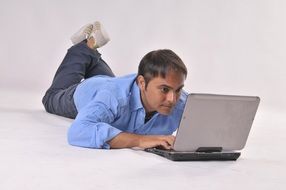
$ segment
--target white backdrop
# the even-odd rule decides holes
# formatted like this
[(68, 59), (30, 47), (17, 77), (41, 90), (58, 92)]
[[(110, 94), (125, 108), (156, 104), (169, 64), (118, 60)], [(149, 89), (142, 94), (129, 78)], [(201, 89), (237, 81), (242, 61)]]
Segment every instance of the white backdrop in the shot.
[(168, 48), (174, 50), (183, 60), (189, 69), (189, 73), (185, 89), (190, 92), (222, 93), (229, 94), (258, 95), (262, 99), (261, 108), (280, 110), (285, 110), (286, 76), (286, 36), (286, 1), (280, 0), (146, 0), (142, 1), (128, 0), (89, 0), (73, 1), (67, 0), (57, 1), (48, 0), (44, 1), (34, 0), (11, 0), (0, 2), (0, 90), (7, 89), (31, 90), (43, 93), (50, 84), (53, 76), (71, 43), (68, 38), (83, 25), (91, 21), (99, 20), (103, 23), (111, 38), (111, 42), (99, 50), (117, 75), (123, 75), (136, 72), (138, 63), (145, 53), (155, 49)]

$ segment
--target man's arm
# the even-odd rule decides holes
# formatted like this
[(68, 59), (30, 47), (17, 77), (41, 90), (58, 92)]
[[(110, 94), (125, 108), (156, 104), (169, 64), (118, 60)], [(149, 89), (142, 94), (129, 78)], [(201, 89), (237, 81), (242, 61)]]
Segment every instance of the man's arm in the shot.
[(68, 131), (68, 141), (70, 145), (76, 146), (92, 148), (103, 148), (107, 149), (111, 147), (109, 145), (106, 141), (113, 138), (122, 132), (122, 131), (110, 125), (114, 121), (117, 116), (117, 101), (114, 97), (109, 94), (105, 92), (97, 93), (97, 97), (95, 98), (86, 105), (81, 108), (77, 116)]
[(171, 149), (173, 145), (175, 138), (175, 137), (171, 135), (167, 136), (159, 135), (140, 135), (123, 132), (121, 132), (116, 136), (108, 142), (111, 148), (131, 148), (135, 147), (144, 148), (150, 148), (160, 146), (164, 148), (165, 149)]
[(172, 146), (174, 141), (174, 136), (144, 135), (140, 135), (129, 133), (124, 132), (110, 125), (117, 117), (118, 104), (116, 98), (108, 92), (102, 92), (97, 94), (96, 100), (91, 101), (85, 106), (80, 110), (76, 118), (69, 129), (68, 134), (68, 141), (71, 145), (84, 147), (95, 148), (134, 148), (132, 147), (149, 148), (159, 146), (169, 150)]

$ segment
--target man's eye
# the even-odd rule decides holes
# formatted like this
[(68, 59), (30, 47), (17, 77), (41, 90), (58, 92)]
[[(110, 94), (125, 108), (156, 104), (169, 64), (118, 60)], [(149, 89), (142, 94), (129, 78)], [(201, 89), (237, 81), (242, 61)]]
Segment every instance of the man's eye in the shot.
[(160, 89), (162, 90), (161, 91), (164, 93), (168, 93), (169, 91), (169, 89), (164, 87)]
[(181, 87), (180, 89), (176, 90), (176, 93), (181, 93), (182, 89)]

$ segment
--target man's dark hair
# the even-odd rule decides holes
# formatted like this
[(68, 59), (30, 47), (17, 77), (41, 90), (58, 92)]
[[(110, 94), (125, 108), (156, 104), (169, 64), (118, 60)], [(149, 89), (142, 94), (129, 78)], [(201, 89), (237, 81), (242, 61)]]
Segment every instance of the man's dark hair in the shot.
[(172, 70), (183, 74), (187, 77), (187, 69), (185, 65), (178, 55), (173, 52), (172, 50), (166, 49), (163, 49), (159, 50), (151, 51), (144, 56), (140, 62), (138, 69), (138, 76), (141, 75), (145, 78), (146, 88), (150, 80), (154, 78), (159, 76), (163, 78), (165, 78), (167, 73)]

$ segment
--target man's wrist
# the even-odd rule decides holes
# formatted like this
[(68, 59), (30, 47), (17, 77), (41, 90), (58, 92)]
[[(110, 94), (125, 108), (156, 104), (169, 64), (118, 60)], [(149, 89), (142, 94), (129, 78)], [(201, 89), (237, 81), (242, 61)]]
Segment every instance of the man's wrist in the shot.
[(132, 134), (130, 133), (122, 132), (120, 133), (108, 142), (111, 148), (126, 148), (141, 147), (142, 145), (143, 135)]

